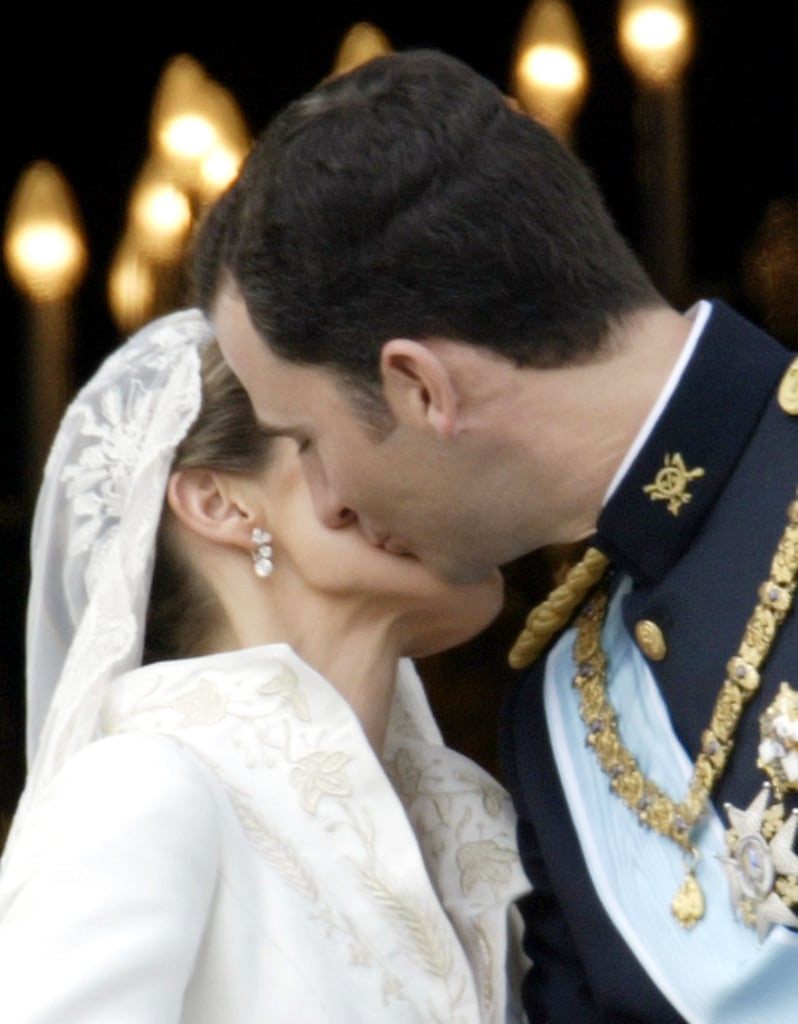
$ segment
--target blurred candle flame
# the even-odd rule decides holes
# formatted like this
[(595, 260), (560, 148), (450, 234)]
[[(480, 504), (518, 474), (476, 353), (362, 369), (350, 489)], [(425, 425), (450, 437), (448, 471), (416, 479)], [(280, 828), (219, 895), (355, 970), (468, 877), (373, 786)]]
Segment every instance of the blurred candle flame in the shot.
[(563, 139), (569, 140), (575, 118), (582, 103), (588, 86), (588, 72), (581, 35), (575, 18), (569, 6), (562, 0), (537, 0), (528, 9), (518, 33), (513, 73), (513, 93), (523, 109)]
[(12, 197), (7, 220), (5, 238), (5, 258), (9, 273), (15, 284), (34, 301), (47, 301), (65, 298), (77, 288), (83, 276), (87, 262), (87, 252), (80, 215), (71, 188), (59, 170), (48, 161), (36, 161), (25, 170)]

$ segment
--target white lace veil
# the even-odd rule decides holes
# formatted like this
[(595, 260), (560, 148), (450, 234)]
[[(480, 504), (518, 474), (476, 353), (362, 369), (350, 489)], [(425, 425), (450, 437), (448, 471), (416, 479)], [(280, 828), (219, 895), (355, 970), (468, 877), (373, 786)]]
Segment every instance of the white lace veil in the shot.
[(28, 778), (6, 848), (7, 855), (28, 809), (66, 760), (98, 736), (100, 709), (106, 684), (115, 676), (140, 664), (156, 537), (170, 467), (176, 449), (199, 412), (201, 401), (200, 353), (211, 336), (210, 326), (198, 310), (186, 310), (166, 316), (142, 329), (110, 355), (70, 405), (62, 421), (48, 459), (34, 517), (31, 542), (32, 571), (27, 620), (27, 736)]

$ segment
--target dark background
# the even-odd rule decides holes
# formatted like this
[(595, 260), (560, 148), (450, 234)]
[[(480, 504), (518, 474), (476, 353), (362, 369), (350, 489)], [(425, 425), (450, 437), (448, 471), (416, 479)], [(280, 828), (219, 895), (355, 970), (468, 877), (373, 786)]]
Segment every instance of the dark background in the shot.
[[(371, 20), (387, 34), (394, 47), (434, 46), (460, 57), (508, 90), (513, 46), (527, 3), (504, 0), (472, 7), (461, 2), (395, 3), (378, 2), (266, 3), (243, 7), (216, 5), (209, 14), (164, 4), (154, 9), (106, 4), (92, 15), (71, 15), (80, 5), (65, 5), (57, 15), (45, 15), (40, 5), (15, 6), (14, 18), (6, 17), (0, 40), (1, 124), (0, 209), (4, 212), (23, 167), (39, 157), (54, 162), (69, 180), (80, 205), (90, 248), (90, 267), (74, 305), (77, 340), (73, 371), (78, 385), (120, 339), (105, 303), (105, 281), (110, 258), (123, 230), (128, 193), (147, 150), (147, 126), (154, 89), (169, 57), (189, 52), (236, 97), (251, 130), (256, 133), (279, 107), (326, 76), (343, 33), (357, 20)], [(774, 201), (794, 201), (798, 192), (797, 65), (789, 2), (731, 3), (726, 0), (694, 2), (697, 48), (685, 79), (689, 243), (688, 282), (690, 295), (722, 296), (759, 322), (789, 336), (794, 326), (782, 308), (765, 303), (749, 282), (746, 269), (767, 209)], [(0, 318), (3, 367), (0, 412), (0, 608), (0, 811), (12, 803), (21, 775), (19, 731), (23, 613), (27, 573), (28, 491), (22, 424), (27, 323), (24, 303), (0, 268)], [(641, 235), (634, 80), (621, 59), (616, 42), (616, 4), (599, 0), (572, 0), (589, 60), (590, 88), (576, 126), (573, 146), (592, 168), (624, 233), (638, 246)], [(452, 740), (495, 768), (493, 727), (485, 718), (486, 706), (492, 716), (504, 680), (501, 674), (487, 678), (484, 661), (501, 653), (509, 627), (501, 624), (475, 647), (429, 666), (430, 683)], [(469, 682), (452, 703), (446, 683), (452, 671), (464, 673)], [(530, 595), (538, 584), (533, 571)]]

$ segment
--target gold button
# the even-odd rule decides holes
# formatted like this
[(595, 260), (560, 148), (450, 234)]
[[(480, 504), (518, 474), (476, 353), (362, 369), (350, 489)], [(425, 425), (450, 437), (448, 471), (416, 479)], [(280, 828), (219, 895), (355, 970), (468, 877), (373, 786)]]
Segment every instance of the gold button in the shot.
[(664, 659), (667, 653), (667, 646), (662, 632), (657, 624), (649, 620), (640, 620), (635, 627), (635, 636), (640, 648), (647, 658), (654, 661), (660, 661)]

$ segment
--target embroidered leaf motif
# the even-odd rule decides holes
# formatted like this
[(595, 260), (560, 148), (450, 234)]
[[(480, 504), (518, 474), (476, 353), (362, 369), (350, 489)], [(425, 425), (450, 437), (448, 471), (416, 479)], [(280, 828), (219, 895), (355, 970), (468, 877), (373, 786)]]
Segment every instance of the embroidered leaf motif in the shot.
[(351, 782), (344, 768), (351, 759), (350, 755), (342, 751), (336, 752), (315, 751), (300, 760), (291, 775), (291, 782), (299, 790), (303, 808), (311, 813), (315, 813), (319, 800), (325, 795), (344, 797), (350, 796), (352, 791)]
[(423, 773), (416, 763), (410, 752), (405, 749), (399, 749), (396, 754), (390, 766), (391, 775), (403, 803), (407, 805), (411, 804), (418, 796)]
[(269, 827), (256, 813), (248, 803), (234, 792), (230, 791), (230, 798), (237, 815), (249, 839), (253, 844), (290, 886), (310, 901), (315, 902), (319, 899), (318, 889), (311, 869), (305, 865), (288, 840)]
[(311, 721), (311, 716), (309, 706), (305, 696), (301, 691), (296, 674), (288, 667), (282, 666), (275, 674), (261, 683), (258, 688), (259, 692), (266, 696), (275, 696), (283, 698), (291, 707), (296, 717), (302, 721)]
[(420, 908), (412, 906), (373, 872), (369, 871), (362, 874), (367, 889), (371, 896), (389, 915), (400, 929), (408, 944), (408, 952), (430, 972), (439, 977), (447, 976), (452, 969), (451, 949), (432, 916)]
[(457, 772), (457, 778), (471, 786), (480, 793), (483, 807), (486, 813), (492, 817), (498, 817), (504, 810), (506, 798), (503, 790), (499, 787), (474, 774), (465, 772)]
[(179, 725), (180, 729), (196, 726), (210, 726), (216, 724), (224, 718), (227, 712), (227, 703), (226, 698), (213, 681), (207, 678), (199, 679), (197, 684), (174, 700), (172, 706), (184, 716)]
[(517, 856), (514, 850), (501, 847), (493, 840), (480, 840), (463, 845), (457, 855), (457, 863), (461, 870), (461, 886), (464, 894), (469, 895), (478, 883), (485, 881), (495, 890), (499, 887), (505, 885), (510, 881)]
[(382, 993), (384, 1001), (386, 1004), (400, 997), (403, 992), (404, 986), (401, 980), (392, 974), (384, 973), (382, 981)]

